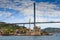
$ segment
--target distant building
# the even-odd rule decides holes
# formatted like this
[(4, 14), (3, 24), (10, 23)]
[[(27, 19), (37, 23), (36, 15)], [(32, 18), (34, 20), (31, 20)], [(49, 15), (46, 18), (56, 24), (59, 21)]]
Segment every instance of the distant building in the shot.
[(27, 30), (27, 34), (25, 35), (41, 35), (41, 31), (42, 32), (40, 28), (41, 27), (36, 26), (32, 29), (34, 30), (29, 29)]
[(37, 26), (35, 26), (34, 29), (34, 35), (41, 35), (41, 28)]
[(0, 30), (0, 35), (1, 37), (2, 33)]

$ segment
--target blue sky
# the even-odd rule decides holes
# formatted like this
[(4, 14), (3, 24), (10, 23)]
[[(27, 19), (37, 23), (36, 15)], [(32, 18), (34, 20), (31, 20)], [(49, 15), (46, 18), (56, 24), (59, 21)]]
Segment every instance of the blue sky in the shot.
[[(30, 18), (32, 23), (34, 19), (33, 18), (33, 4), (35, 1), (36, 5), (36, 22), (49, 22), (54, 21), (55, 22), (60, 21), (60, 0), (0, 0), (0, 22), (14, 23), (19, 23), (24, 22), (22, 23), (26, 22), (30, 22), (29, 21)], [(56, 27), (60, 28), (60, 23), (55, 23), (57, 24), (54, 23), (52, 24), (37, 24), (37, 25), (42, 27), (40, 28), (52, 27)], [(52, 26), (51, 27), (51, 25), (52, 25)]]

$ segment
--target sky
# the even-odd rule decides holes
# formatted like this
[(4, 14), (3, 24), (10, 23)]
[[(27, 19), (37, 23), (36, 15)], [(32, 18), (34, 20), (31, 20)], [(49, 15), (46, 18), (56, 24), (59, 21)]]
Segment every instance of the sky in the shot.
[[(36, 22), (59, 22), (60, 20), (60, 0), (0, 0), (0, 22), (14, 23), (22, 23), (29, 22), (29, 19), (32, 20), (30, 22), (34, 22), (33, 15), (34, 11), (33, 13), (34, 9), (33, 11), (34, 6), (33, 8), (34, 4), (33, 6), (34, 1), (36, 4)], [(45, 23), (47, 24), (35, 24), (41, 27), (42, 28), (53, 27), (60, 28), (60, 23), (51, 23), (53, 24), (49, 23), (50, 24)], [(27, 27), (27, 26), (26, 25), (26, 27)], [(31, 27), (32, 29), (32, 26)]]

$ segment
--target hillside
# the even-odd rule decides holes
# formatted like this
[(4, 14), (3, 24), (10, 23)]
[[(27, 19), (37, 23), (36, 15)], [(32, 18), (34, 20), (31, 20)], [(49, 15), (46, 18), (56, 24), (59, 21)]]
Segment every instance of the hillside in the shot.
[(60, 28), (46, 28), (44, 29), (43, 30), (50, 33), (60, 33)]
[(5, 22), (0, 22), (0, 33), (4, 34), (2, 35), (7, 35), (17, 33), (15, 35), (19, 34), (18, 33), (22, 34), (26, 33), (27, 29), (26, 27), (13, 24), (3, 23)]

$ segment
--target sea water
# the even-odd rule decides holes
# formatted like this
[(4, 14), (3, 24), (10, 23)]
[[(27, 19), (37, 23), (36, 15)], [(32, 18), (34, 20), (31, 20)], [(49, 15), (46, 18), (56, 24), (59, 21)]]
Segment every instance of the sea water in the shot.
[(0, 40), (60, 40), (60, 33), (59, 35), (55, 35), (47, 36), (0, 36)]

